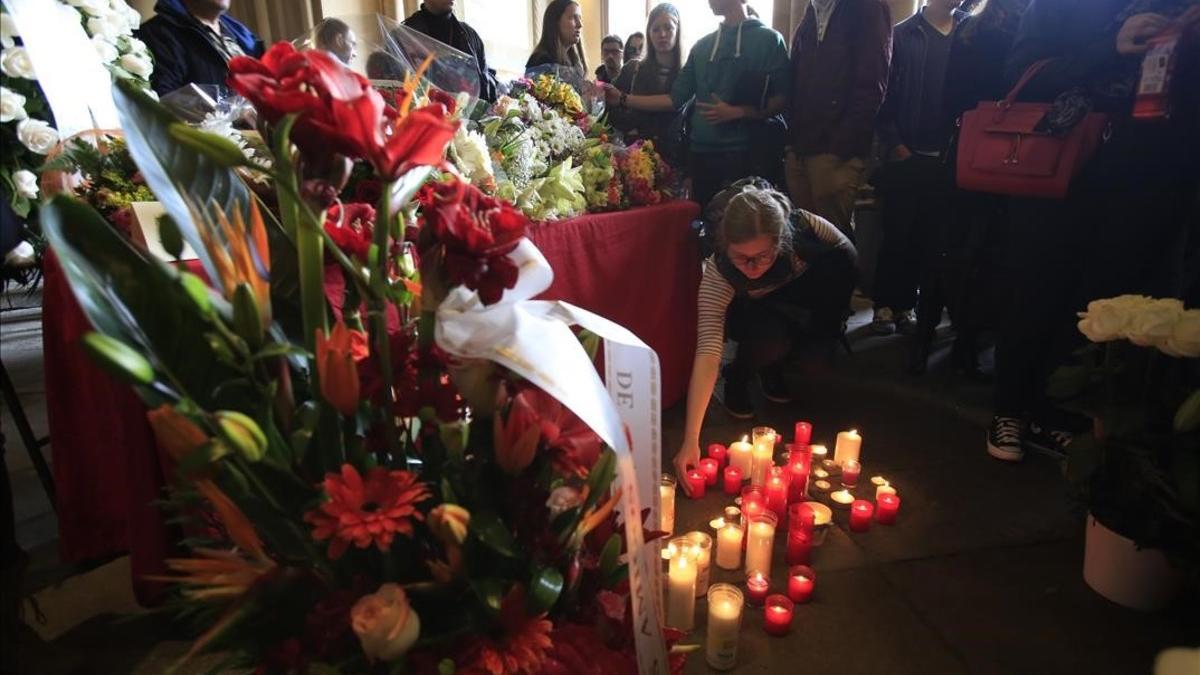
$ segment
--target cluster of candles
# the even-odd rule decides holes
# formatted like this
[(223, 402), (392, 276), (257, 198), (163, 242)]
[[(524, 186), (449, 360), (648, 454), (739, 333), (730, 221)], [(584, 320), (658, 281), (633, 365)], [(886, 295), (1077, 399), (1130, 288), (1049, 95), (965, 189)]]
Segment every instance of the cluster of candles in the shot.
[[(662, 553), (669, 562), (666, 625), (686, 631), (693, 629), (696, 597), (708, 597), (706, 658), (711, 668), (730, 669), (736, 664), (738, 637), (744, 605), (763, 608), (764, 630), (775, 637), (788, 633), (796, 605), (808, 602), (814, 594), (816, 574), (810, 566), (813, 545), (819, 546), (833, 515), (828, 506), (808, 499), (810, 490), (827, 494), (833, 505), (849, 509), (849, 526), (852, 532), (867, 532), (872, 521), (890, 525), (895, 522), (901, 500), (885, 478), (877, 476), (869, 481), (875, 489), (875, 503), (852, 496), (861, 479), (861, 436), (854, 430), (839, 432), (832, 460), (824, 446), (811, 444), (812, 425), (801, 420), (795, 423), (794, 442), (786, 445), (787, 456), (784, 464), (775, 465), (775, 449), (780, 436), (769, 427), (755, 427), (751, 435), (729, 445), (709, 444), (706, 457), (685, 475), (689, 496), (700, 500), (709, 489), (720, 489), (728, 496), (739, 497), (739, 507), (727, 507), (723, 515), (709, 522), (716, 536), (697, 531), (672, 539)], [(771, 593), (771, 563), (777, 529), (786, 521), (786, 562), (788, 566), (786, 593)], [(674, 531), (675, 479), (663, 476), (661, 530)], [(728, 571), (742, 568), (744, 556), (745, 591), (728, 583), (709, 584), (711, 564)], [(832, 492), (832, 480), (840, 475), (842, 489)]]

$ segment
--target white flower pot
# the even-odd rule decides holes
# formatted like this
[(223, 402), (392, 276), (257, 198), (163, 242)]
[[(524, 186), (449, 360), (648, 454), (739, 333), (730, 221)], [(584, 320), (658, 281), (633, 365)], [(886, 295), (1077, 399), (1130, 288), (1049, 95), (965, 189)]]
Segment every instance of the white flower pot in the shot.
[(1163, 551), (1149, 548), (1139, 549), (1133, 541), (1107, 528), (1089, 513), (1086, 524), (1085, 550), (1083, 576), (1086, 583), (1099, 594), (1125, 607), (1145, 611), (1153, 611), (1165, 608), (1177, 597), (1182, 587), (1183, 577), (1179, 570), (1172, 566)]

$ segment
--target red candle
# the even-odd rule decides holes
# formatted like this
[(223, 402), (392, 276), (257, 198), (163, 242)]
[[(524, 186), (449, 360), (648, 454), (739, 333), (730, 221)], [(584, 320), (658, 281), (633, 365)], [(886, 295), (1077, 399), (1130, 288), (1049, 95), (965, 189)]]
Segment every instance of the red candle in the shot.
[(741, 495), (742, 500), (741, 507), (743, 518), (743, 523), (746, 524), (755, 517), (763, 513), (767, 507), (765, 494), (761, 488), (748, 486), (742, 488)]
[(688, 483), (690, 495), (694, 499), (700, 499), (705, 496), (706, 486), (706, 480), (705, 475), (700, 469), (692, 469), (687, 472), (686, 478)]
[(811, 559), (812, 541), (812, 536), (811, 531), (807, 531), (800, 529), (793, 529), (789, 531), (787, 540), (786, 561), (790, 565), (802, 565), (810, 563)]
[(856, 486), (861, 472), (862, 466), (857, 460), (847, 459), (843, 465), (842, 470), (841, 479), (843, 487), (852, 488)]
[(743, 477), (741, 470), (732, 465), (725, 468), (724, 473), (724, 493), (731, 496), (738, 494), (741, 489)]
[(812, 450), (812, 446), (805, 444), (790, 444), (787, 446), (788, 452), (788, 464), (801, 463), (807, 467), (811, 467)]
[(879, 523), (887, 525), (894, 524), (897, 516), (900, 505), (900, 499), (896, 493), (885, 493), (879, 495), (877, 499), (877, 506), (876, 519)]
[(786, 596), (779, 594), (774, 594), (766, 598), (764, 613), (764, 629), (769, 635), (776, 636), (786, 635), (790, 628), (793, 614), (794, 603)]
[(782, 518), (786, 513), (788, 497), (788, 486), (783, 477), (782, 467), (774, 467), (770, 473), (766, 485), (766, 503), (768, 508)]
[(811, 598), (815, 588), (815, 573), (812, 568), (804, 565), (799, 565), (789, 568), (788, 591), (788, 597), (795, 603), (800, 604), (808, 602)]
[(715, 486), (717, 481), (720, 466), (717, 460), (710, 457), (699, 460), (699, 469), (704, 476), (706, 486)]
[(809, 467), (807, 463), (801, 462), (793, 462), (788, 465), (787, 470), (790, 478), (789, 482), (788, 499), (788, 503), (795, 503), (807, 500), (807, 486), (809, 478)]
[(789, 506), (789, 530), (797, 530), (806, 532), (810, 534), (814, 531), (816, 514), (811, 505), (804, 503), (796, 503)]
[(717, 461), (719, 467), (724, 464), (728, 453), (727, 447), (724, 444), (714, 443), (707, 446), (707, 456)]
[(746, 583), (747, 589), (746, 599), (749, 604), (755, 606), (762, 606), (768, 595), (770, 587), (769, 578), (765, 576), (762, 572), (755, 572), (747, 577)]
[(797, 421), (794, 426), (794, 443), (799, 444), (806, 445), (811, 442), (812, 426), (809, 422), (803, 421)]
[(858, 532), (866, 532), (869, 528), (872, 516), (874, 511), (874, 506), (868, 501), (859, 499), (853, 501), (850, 508), (850, 517), (849, 524), (851, 531)]

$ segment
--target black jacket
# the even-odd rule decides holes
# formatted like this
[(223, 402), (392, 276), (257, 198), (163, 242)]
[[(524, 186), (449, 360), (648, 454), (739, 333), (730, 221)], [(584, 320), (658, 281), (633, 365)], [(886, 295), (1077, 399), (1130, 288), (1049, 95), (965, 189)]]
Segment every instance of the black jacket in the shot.
[[(141, 26), (136, 36), (144, 41), (154, 57), (154, 68), (151, 78), (151, 86), (159, 95), (166, 95), (190, 83), (225, 86), (228, 73), (226, 56), (209, 37), (212, 32), (186, 12), (179, 0), (159, 0), (155, 7), (156, 15)], [(236, 38), (248, 56), (260, 57), (264, 50), (263, 41), (229, 16), (221, 16), (222, 29)]]
[[(892, 54), (887, 92), (878, 116), (878, 130), (883, 149), (888, 150), (902, 143), (911, 144), (914, 131), (920, 123), (922, 115), (932, 114), (942, 116), (941, 110), (933, 111), (923, 110), (926, 73), (925, 65), (929, 32), (936, 30), (924, 18), (921, 11), (894, 27), (893, 31)], [(956, 10), (954, 16), (956, 24), (967, 15)], [(951, 129), (947, 124), (946, 141), (950, 139)]]
[(948, 123), (953, 123), (966, 111), (975, 109), (980, 101), (996, 101), (1001, 99), (1009, 92), (1009, 83), (1005, 76), (1006, 60), (1016, 34), (1018, 17), (1006, 24), (972, 25), (980, 19), (969, 17), (961, 21), (955, 32), (946, 73), (946, 80), (943, 91), (943, 110)]
[(403, 24), (408, 27), (474, 57), (477, 63), (480, 86), (480, 98), (489, 102), (496, 101), (496, 72), (487, 66), (484, 44), (477, 32), (467, 24), (457, 19), (452, 12), (442, 17), (429, 12), (423, 7), (405, 20)]

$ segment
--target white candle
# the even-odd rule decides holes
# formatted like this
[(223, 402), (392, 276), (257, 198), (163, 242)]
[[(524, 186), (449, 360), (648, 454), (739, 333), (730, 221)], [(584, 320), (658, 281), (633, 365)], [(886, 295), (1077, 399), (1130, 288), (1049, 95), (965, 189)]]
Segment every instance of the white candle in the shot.
[(767, 511), (750, 523), (747, 534), (746, 561), (746, 573), (751, 574), (758, 572), (769, 577), (771, 569), (772, 552), (777, 521), (773, 513)]
[(736, 665), (740, 627), (744, 604), (744, 597), (739, 589), (729, 584), (714, 584), (708, 592), (708, 616), (705, 649), (706, 661), (711, 668), (718, 670), (730, 670)]
[(723, 526), (718, 533), (716, 563), (718, 567), (728, 570), (735, 570), (740, 566), (743, 536), (744, 532), (740, 524), (736, 522), (730, 521)]
[(763, 487), (766, 482), (766, 478), (770, 468), (773, 466), (773, 442), (766, 441), (755, 445), (753, 449), (752, 468), (750, 476), (751, 485), (757, 487)]
[(810, 445), (811, 455), (811, 462), (812, 466), (818, 466), (828, 457), (828, 450), (826, 446), (817, 444), (819, 445)]
[(667, 626), (690, 632), (694, 625), (695, 591), (698, 571), (693, 552), (689, 550), (679, 550), (671, 560), (669, 571), (666, 622)]
[(840, 466), (848, 459), (859, 460), (862, 441), (862, 438), (855, 429), (838, 433), (835, 447), (834, 462)]
[(823, 492), (828, 492), (832, 486), (830, 482), (826, 480), (818, 480), (813, 483), (813, 487), (817, 490)]
[(818, 480), (824, 480), (830, 478), (830, 473), (823, 468), (815, 468), (812, 472), (812, 477)]
[(832, 493), (830, 496), (831, 500), (840, 508), (848, 508), (855, 499), (853, 495), (847, 490), (843, 489)]
[(898, 493), (895, 488), (889, 485), (879, 485), (876, 489), (876, 500), (878, 500), (881, 495), (886, 494), (892, 494), (894, 495)]
[(668, 474), (663, 474), (660, 481), (660, 529), (665, 532), (669, 533), (673, 532), (675, 517), (676, 479), (672, 476)]
[(673, 541), (663, 546), (660, 554), (662, 559), (670, 561), (675, 556), (678, 551), (677, 547)]
[(692, 550), (696, 560), (697, 566), (696, 597), (702, 597), (706, 595), (709, 587), (709, 583), (713, 542), (712, 537), (704, 532), (690, 532), (685, 537)]
[(872, 485), (877, 486), (875, 487), (890, 485), (890, 483), (887, 479), (882, 476), (875, 476), (871, 478)]
[(730, 444), (728, 456), (730, 465), (738, 469), (743, 477), (743, 480), (750, 477), (752, 466), (753, 446), (747, 441), (747, 437), (743, 436), (742, 440)]

